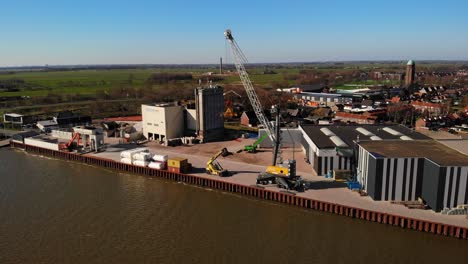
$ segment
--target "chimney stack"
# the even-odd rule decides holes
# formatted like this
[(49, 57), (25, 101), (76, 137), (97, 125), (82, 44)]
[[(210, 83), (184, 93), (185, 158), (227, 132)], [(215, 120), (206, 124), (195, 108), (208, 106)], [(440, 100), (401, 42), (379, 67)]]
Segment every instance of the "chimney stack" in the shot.
[(219, 74), (223, 74), (223, 66), (222, 57), (220, 57), (220, 63), (219, 70), (220, 70)]

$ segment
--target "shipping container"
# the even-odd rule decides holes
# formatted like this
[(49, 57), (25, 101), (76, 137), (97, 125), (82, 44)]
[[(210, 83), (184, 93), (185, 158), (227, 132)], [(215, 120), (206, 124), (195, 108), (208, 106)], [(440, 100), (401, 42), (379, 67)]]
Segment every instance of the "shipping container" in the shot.
[(168, 170), (170, 172), (177, 173), (181, 173), (181, 171), (179, 167), (170, 167), (169, 165)]
[(168, 166), (173, 167), (183, 168), (188, 166), (188, 160), (184, 158), (172, 158), (168, 160)]

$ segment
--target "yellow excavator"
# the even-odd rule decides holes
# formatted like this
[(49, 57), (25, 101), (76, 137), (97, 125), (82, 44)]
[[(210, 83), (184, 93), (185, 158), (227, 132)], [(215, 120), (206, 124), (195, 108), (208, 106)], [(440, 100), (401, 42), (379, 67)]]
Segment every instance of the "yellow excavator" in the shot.
[(206, 171), (207, 174), (220, 176), (221, 177), (225, 177), (230, 175), (229, 171), (225, 169), (221, 166), (217, 160), (218, 156), (222, 156), (224, 157), (230, 155), (229, 151), (225, 148), (224, 148), (218, 152), (207, 162)]

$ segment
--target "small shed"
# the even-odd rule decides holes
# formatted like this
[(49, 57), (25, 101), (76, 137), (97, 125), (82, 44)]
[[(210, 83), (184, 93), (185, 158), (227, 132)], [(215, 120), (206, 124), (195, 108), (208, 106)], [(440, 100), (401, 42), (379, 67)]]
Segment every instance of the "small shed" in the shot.
[(240, 121), (241, 125), (248, 126), (257, 126), (259, 122), (259, 121), (254, 111), (244, 111), (241, 116)]

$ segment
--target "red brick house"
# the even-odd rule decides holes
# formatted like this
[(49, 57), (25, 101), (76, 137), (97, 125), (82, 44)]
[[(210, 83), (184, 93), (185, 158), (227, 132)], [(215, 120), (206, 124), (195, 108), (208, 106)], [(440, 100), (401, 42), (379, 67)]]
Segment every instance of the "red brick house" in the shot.
[(415, 109), (420, 111), (423, 112), (427, 112), (433, 115), (440, 115), (442, 112), (442, 105), (433, 103), (416, 101), (412, 101), (411, 104)]
[(338, 112), (334, 117), (342, 122), (350, 122), (360, 124), (375, 124), (378, 118), (375, 116), (366, 115), (349, 113), (345, 112)]
[(415, 128), (416, 130), (420, 130), (426, 128), (427, 130), (427, 123), (426, 119), (422, 118), (418, 119), (415, 123)]
[(253, 126), (257, 126), (257, 125), (259, 122), (256, 116), (255, 112), (251, 111), (244, 111), (241, 116), (240, 121), (241, 125), (246, 126), (252, 127)]

